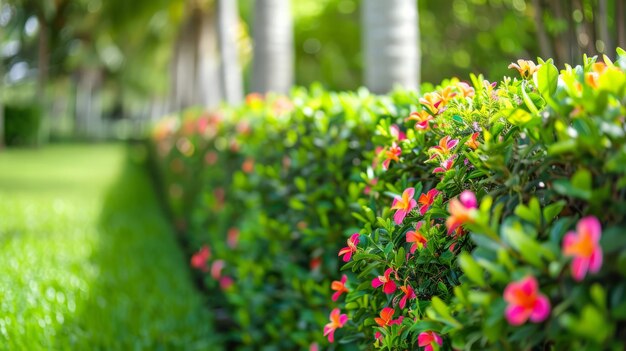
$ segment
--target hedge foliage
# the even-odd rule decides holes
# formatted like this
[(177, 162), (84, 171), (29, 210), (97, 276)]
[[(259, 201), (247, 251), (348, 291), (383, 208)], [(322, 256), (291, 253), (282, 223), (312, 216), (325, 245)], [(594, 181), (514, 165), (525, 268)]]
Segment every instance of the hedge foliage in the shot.
[(626, 210), (626, 53), (619, 49), (617, 62), (584, 57), (584, 65), (559, 70), (550, 61), (520, 61), (509, 66), (519, 72), (497, 84), (472, 75), (470, 83), (452, 79), (422, 95), (401, 90), (387, 96), (374, 96), (363, 90), (353, 93), (328, 93), (317, 87), (295, 90), (290, 97), (249, 95), (245, 105), (208, 114), (194, 110), (165, 120), (155, 128), (154, 145), (172, 210), (194, 253), (190, 263), (203, 275), (213, 306), (231, 326), (230, 340), (242, 349), (342, 348), (423, 349), (620, 349), (626, 337)]

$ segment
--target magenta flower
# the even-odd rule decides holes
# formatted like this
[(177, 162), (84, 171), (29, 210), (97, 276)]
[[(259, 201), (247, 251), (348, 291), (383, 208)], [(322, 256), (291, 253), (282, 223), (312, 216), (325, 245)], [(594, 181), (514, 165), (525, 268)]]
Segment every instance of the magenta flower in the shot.
[(390, 126), (390, 135), (395, 139), (399, 141), (405, 140), (406, 138), (406, 134), (400, 130), (400, 128), (396, 125), (394, 124)]
[(350, 260), (353, 253), (356, 252), (358, 243), (359, 243), (359, 235), (358, 233), (354, 233), (347, 241), (348, 246), (343, 248), (339, 251), (338, 256), (344, 256), (343, 259), (344, 262), (348, 262)]
[(428, 332), (423, 332), (418, 335), (418, 346), (421, 347), (425, 347), (423, 351), (432, 351), (434, 350), (433, 345), (434, 342), (440, 346), (444, 343), (440, 335), (433, 331), (426, 331)]
[(504, 299), (508, 304), (505, 310), (505, 316), (507, 320), (511, 325), (516, 326), (522, 325), (529, 319), (536, 324), (543, 321), (548, 317), (551, 308), (550, 303), (547, 297), (539, 292), (537, 280), (533, 276), (529, 276), (519, 281), (509, 283), (504, 291)]
[(375, 289), (381, 286), (383, 287), (383, 292), (386, 294), (390, 294), (394, 293), (396, 289), (396, 285), (394, 281), (391, 279), (390, 275), (394, 272), (392, 268), (388, 268), (385, 272), (383, 276), (377, 276), (379, 277), (373, 279), (372, 281), (372, 285)]
[(563, 254), (569, 257), (573, 257), (571, 268), (573, 278), (577, 281), (581, 281), (584, 278), (588, 271), (592, 273), (597, 273), (601, 267), (603, 259), (603, 254), (599, 242), (601, 234), (601, 225), (596, 217), (590, 216), (581, 219), (578, 223), (576, 232), (571, 231), (566, 234), (563, 241)]
[(403, 220), (410, 211), (418, 205), (415, 199), (413, 199), (415, 191), (414, 187), (411, 187), (404, 190), (401, 197), (396, 196), (393, 201), (391, 209), (397, 210), (394, 216), (394, 220), (396, 224), (401, 224)]

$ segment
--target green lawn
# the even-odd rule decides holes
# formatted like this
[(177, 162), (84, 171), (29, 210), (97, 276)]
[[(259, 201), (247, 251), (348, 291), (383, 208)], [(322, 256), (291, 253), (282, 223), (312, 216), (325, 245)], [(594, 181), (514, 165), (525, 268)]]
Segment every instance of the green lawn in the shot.
[(7, 150), (0, 152), (0, 349), (19, 350), (55, 349), (98, 350), (219, 349), (210, 317), (203, 306), (202, 297), (193, 289), (186, 261), (176, 245), (171, 228), (159, 208), (148, 177), (143, 167), (129, 160), (128, 154), (139, 155), (136, 149), (130, 149), (123, 145), (66, 145), (34, 150)]

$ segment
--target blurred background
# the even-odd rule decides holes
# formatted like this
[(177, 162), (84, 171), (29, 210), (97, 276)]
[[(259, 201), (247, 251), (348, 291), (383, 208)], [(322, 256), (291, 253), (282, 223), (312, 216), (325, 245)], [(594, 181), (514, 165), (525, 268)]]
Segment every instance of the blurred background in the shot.
[(395, 0), (133, 0), (3, 0), (0, 4), (0, 116), (1, 144), (40, 144), (51, 140), (129, 138), (142, 134), (154, 119), (192, 105), (213, 108), (224, 102), (237, 103), (248, 93), (274, 91), (286, 94), (292, 85), (309, 85), (317, 81), (330, 90), (350, 90), (364, 85), (376, 93), (384, 93), (397, 84), (417, 88), (421, 82), (437, 83), (447, 77), (456, 76), (466, 81), (470, 72), (483, 73), (488, 80), (497, 80), (507, 73), (507, 64), (519, 58), (553, 57), (558, 65), (579, 62), (582, 53), (614, 55), (616, 46), (626, 47), (624, 0), (459, 0), (437, 1)]

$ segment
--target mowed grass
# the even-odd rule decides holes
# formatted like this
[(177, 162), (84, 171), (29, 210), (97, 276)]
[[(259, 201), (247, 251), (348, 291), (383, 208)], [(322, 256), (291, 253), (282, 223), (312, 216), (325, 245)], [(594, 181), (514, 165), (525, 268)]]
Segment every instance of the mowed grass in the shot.
[(129, 160), (128, 154), (141, 156), (137, 149), (121, 145), (64, 145), (35, 150), (5, 150), (0, 153), (0, 349), (15, 350), (167, 350), (221, 349), (213, 332), (211, 317), (203, 306), (202, 297), (193, 289), (186, 261), (176, 245), (171, 228), (159, 208), (148, 177), (143, 167)]

